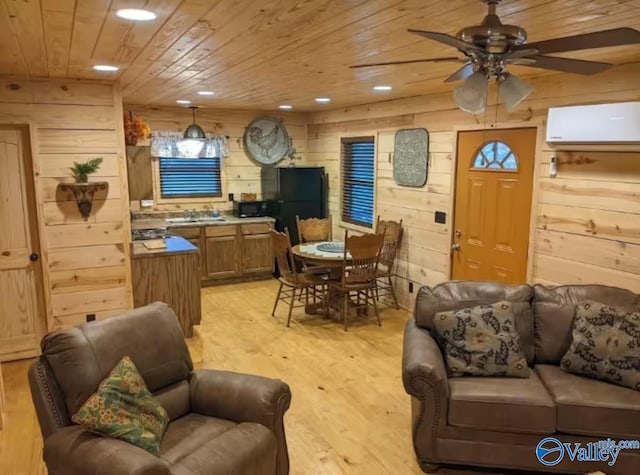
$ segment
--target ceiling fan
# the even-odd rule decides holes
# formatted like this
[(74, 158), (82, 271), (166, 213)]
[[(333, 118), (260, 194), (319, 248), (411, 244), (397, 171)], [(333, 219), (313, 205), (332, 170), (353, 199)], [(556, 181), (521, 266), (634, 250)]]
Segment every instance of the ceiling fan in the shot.
[(593, 74), (609, 69), (613, 65), (608, 63), (549, 56), (549, 54), (640, 43), (640, 32), (632, 28), (620, 28), (530, 43), (527, 43), (527, 32), (520, 26), (503, 24), (496, 13), (497, 7), (502, 0), (484, 0), (488, 7), (488, 13), (480, 25), (467, 27), (461, 30), (454, 36), (438, 32), (409, 29), (408, 32), (457, 48), (467, 58), (448, 57), (353, 65), (351, 68), (358, 68), (431, 62), (455, 62), (464, 63), (462, 67), (446, 79), (446, 83), (465, 79), (463, 84), (454, 90), (454, 99), (461, 109), (473, 113), (483, 112), (486, 108), (488, 85), (488, 80), (495, 79), (507, 110), (512, 110), (535, 90), (531, 86), (507, 72), (507, 66), (513, 64), (531, 67), (587, 75)]

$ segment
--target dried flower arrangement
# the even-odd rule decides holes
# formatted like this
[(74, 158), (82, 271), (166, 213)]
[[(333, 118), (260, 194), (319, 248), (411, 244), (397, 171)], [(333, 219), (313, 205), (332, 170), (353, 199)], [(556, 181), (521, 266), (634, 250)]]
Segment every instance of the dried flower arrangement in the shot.
[(125, 141), (126, 145), (137, 145), (139, 140), (148, 138), (151, 134), (151, 130), (148, 124), (144, 119), (135, 116), (134, 112), (130, 111), (124, 116), (124, 123)]

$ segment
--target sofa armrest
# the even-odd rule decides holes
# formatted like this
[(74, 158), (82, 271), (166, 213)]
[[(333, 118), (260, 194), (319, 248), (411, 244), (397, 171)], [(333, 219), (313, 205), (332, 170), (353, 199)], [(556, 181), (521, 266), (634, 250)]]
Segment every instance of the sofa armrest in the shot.
[(439, 429), (444, 428), (447, 423), (448, 402), (449, 392), (447, 373), (442, 354), (436, 342), (427, 330), (418, 327), (413, 319), (407, 322), (404, 337), (402, 368), (403, 383), (407, 393), (412, 396), (412, 428), (414, 448), (421, 464), (435, 463), (439, 461), (437, 450), (437, 436)]
[(278, 442), (277, 465), (277, 474), (282, 475), (289, 474), (289, 462), (284, 425), (284, 414), (290, 406), (291, 398), (291, 393), (288, 385), (282, 381), (258, 376), (215, 370), (199, 370), (192, 373), (190, 377), (191, 408), (193, 412), (237, 422), (252, 422), (262, 424), (273, 432)]
[(88, 474), (97, 475), (170, 475), (171, 471), (167, 462), (132, 444), (116, 439), (101, 436), (90, 432), (77, 425), (71, 425), (57, 431), (47, 438), (44, 443), (43, 457), (46, 463), (49, 475), (84, 475)]
[(405, 327), (402, 366), (403, 382), (406, 392), (412, 396), (420, 399), (424, 399), (426, 391), (433, 391), (444, 400), (448, 399), (449, 394), (448, 387), (447, 373), (444, 360), (439, 347), (434, 339), (427, 330), (418, 327), (412, 318)]

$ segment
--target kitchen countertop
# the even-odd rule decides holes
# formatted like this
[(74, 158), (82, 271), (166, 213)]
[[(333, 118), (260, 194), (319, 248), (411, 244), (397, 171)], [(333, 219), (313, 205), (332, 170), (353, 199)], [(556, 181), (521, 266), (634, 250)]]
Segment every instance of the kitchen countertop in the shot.
[(159, 249), (147, 249), (144, 245), (145, 240), (133, 241), (131, 248), (132, 249), (131, 256), (133, 259), (159, 255), (171, 255), (178, 254), (199, 253), (199, 248), (180, 236), (178, 236), (163, 239), (167, 248)]
[(215, 221), (211, 220), (176, 223), (168, 223), (164, 218), (145, 218), (133, 219), (131, 223), (131, 229), (138, 229), (174, 228), (185, 227), (215, 226), (226, 225), (248, 224), (261, 223), (274, 223), (276, 219), (269, 217), (243, 218), (239, 218), (232, 216), (224, 216), (224, 220)]

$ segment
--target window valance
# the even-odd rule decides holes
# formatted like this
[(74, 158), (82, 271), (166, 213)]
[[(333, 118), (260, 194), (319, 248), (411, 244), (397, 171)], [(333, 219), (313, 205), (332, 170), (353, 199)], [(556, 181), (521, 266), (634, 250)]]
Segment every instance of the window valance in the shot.
[(217, 158), (227, 157), (229, 153), (228, 141), (226, 137), (221, 135), (207, 134), (205, 140), (184, 139), (182, 132), (164, 131), (153, 131), (151, 138), (151, 156), (165, 158)]

